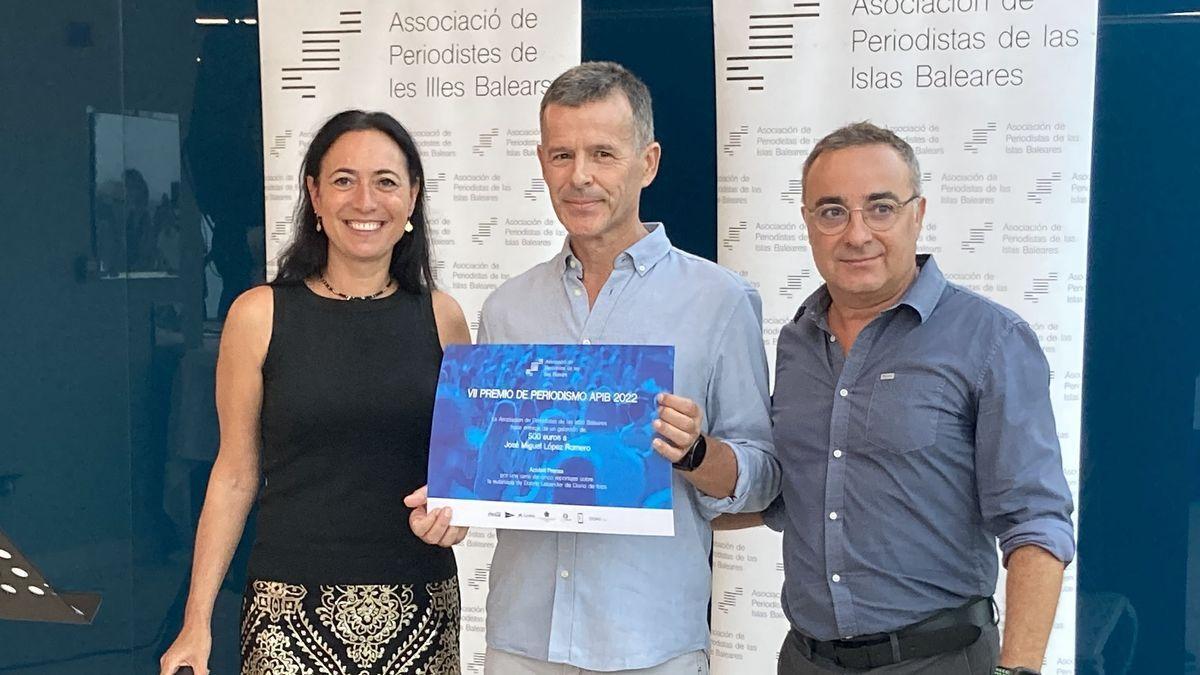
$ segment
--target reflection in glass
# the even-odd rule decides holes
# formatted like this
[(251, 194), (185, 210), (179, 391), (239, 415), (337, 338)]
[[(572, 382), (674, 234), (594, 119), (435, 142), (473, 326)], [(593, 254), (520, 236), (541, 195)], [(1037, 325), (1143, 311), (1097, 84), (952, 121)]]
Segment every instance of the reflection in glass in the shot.
[(143, 112), (123, 115), (93, 111), (91, 115), (93, 216), (93, 247), (100, 277), (109, 279), (166, 277), (177, 276), (180, 268), (182, 249), (178, 212), (181, 166), (178, 116), (172, 114)]

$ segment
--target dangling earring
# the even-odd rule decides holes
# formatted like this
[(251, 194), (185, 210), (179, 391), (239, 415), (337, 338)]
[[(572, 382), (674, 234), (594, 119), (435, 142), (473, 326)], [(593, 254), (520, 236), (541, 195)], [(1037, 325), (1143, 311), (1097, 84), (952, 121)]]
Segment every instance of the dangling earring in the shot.
[(410, 233), (414, 230), (414, 227), (410, 219), (409, 221), (407, 221), (404, 227), (404, 231)]
[(316, 231), (321, 232), (323, 229), (322, 224), (322, 220), (320, 216), (316, 216)]

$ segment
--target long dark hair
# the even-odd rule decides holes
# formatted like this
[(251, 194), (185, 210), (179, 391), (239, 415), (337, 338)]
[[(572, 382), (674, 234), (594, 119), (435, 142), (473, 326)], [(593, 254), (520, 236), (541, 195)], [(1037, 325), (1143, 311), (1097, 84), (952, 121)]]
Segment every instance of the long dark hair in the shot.
[[(297, 228), (293, 241), (280, 256), (278, 270), (272, 284), (298, 284), (322, 271), (327, 264), (328, 239), (325, 233), (316, 229), (317, 218), (306, 184), (307, 177), (319, 181), (321, 164), (330, 147), (346, 132), (362, 130), (376, 130), (385, 134), (395, 142), (405, 157), (409, 179), (412, 184), (422, 185), (423, 168), (418, 150), (410, 134), (400, 123), (387, 113), (347, 110), (335, 115), (325, 122), (312, 139), (303, 159), (300, 181), (300, 194), (294, 218)], [(431, 244), (427, 232), (424, 185), (421, 186), (411, 218), (414, 231), (405, 234), (393, 248), (389, 268), (390, 275), (397, 281), (400, 289), (414, 293), (431, 292), (435, 287), (431, 269)]]

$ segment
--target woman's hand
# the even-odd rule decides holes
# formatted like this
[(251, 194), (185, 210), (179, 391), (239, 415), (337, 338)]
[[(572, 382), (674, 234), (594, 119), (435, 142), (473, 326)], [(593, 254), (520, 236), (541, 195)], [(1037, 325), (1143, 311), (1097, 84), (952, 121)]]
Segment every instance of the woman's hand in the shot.
[(427, 508), (427, 486), (423, 486), (404, 498), (405, 505), (412, 509), (409, 518), (409, 525), (414, 534), (427, 544), (445, 547), (449, 547), (462, 541), (467, 535), (469, 528), (451, 525), (451, 508), (445, 507), (429, 512)]
[(160, 675), (174, 675), (178, 669), (184, 666), (190, 666), (195, 675), (209, 675), (208, 662), (211, 650), (212, 639), (211, 630), (191, 628), (185, 625), (176, 640), (160, 659)]

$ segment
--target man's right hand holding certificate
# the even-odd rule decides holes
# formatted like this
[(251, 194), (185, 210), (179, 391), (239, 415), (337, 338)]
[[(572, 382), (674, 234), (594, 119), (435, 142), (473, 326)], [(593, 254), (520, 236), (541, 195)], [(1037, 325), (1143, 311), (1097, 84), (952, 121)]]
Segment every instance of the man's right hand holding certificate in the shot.
[(698, 404), (687, 398), (668, 393), (662, 393), (657, 397), (658, 417), (653, 426), (659, 437), (654, 439), (652, 446), (659, 454), (666, 458), (683, 477), (703, 493), (716, 498), (732, 497), (737, 478), (737, 459), (731, 448), (719, 439), (704, 436), (700, 431), (704, 414)]

